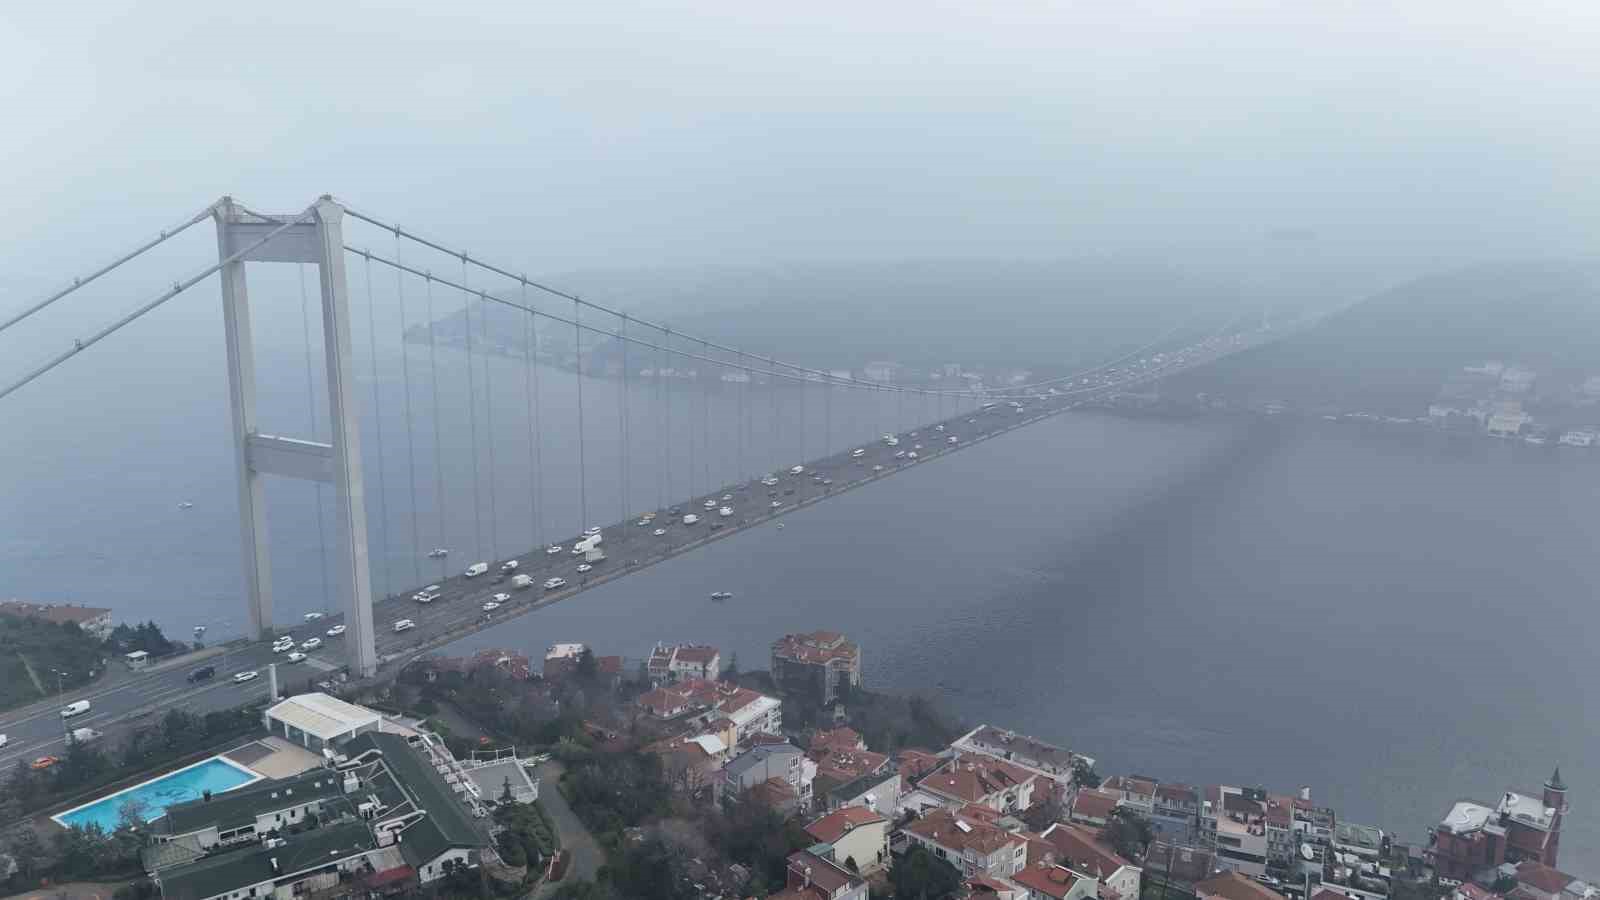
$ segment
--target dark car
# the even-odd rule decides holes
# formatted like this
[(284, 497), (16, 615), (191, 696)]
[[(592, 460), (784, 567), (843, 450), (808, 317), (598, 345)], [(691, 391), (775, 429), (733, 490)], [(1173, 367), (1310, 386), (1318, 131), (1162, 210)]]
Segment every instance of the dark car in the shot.
[(193, 670), (188, 674), (187, 679), (190, 683), (198, 682), (210, 679), (215, 676), (216, 670), (214, 666), (207, 665)]

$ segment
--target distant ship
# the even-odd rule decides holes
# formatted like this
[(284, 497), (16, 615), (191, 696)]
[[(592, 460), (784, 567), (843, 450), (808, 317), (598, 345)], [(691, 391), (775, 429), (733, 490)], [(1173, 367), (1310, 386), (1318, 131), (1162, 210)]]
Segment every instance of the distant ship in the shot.
[(192, 508), (194, 504), (189, 501), (183, 501), (178, 504), (178, 508), (185, 510)]
[(723, 591), (710, 593), (710, 599), (714, 601), (724, 601), (732, 598), (733, 594), (731, 592)]

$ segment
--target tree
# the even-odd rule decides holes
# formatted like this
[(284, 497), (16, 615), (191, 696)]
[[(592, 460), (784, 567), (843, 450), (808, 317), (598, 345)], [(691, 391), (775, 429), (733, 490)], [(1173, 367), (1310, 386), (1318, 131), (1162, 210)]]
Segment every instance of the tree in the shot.
[(506, 776), (504, 779), (502, 792), (499, 799), (503, 803), (509, 803), (514, 802), (514, 797), (509, 776)]
[(22, 875), (31, 879), (36, 873), (45, 853), (45, 848), (41, 839), (31, 826), (23, 824), (7, 836), (4, 845), (8, 854), (12, 857)]
[(1102, 829), (1101, 837), (1125, 858), (1136, 863), (1142, 860), (1146, 848), (1153, 838), (1153, 830), (1146, 819), (1127, 807), (1118, 807), (1111, 814), (1106, 826)]
[(859, 873), (859, 867), (853, 855), (851, 856), (847, 856), (845, 860), (845, 867), (854, 873)]
[(728, 663), (723, 672), (723, 680), (732, 681), (737, 679), (739, 675), (739, 665), (737, 652), (736, 651), (731, 654)]
[(598, 678), (599, 672), (597, 659), (591, 649), (585, 647), (579, 654), (576, 667), (576, 673), (579, 679), (586, 682), (595, 682)]
[(948, 863), (934, 856), (919, 844), (914, 846), (890, 869), (890, 880), (897, 900), (939, 900), (953, 894), (961, 884), (961, 874)]
[(1071, 785), (1075, 788), (1089, 788), (1098, 787), (1102, 780), (1090, 762), (1081, 757), (1075, 757), (1072, 762)]

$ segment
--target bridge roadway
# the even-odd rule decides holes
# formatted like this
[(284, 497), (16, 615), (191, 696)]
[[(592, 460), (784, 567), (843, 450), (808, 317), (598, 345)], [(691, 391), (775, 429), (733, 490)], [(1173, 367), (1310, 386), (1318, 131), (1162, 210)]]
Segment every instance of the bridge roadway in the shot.
[[(667, 509), (656, 510), (653, 524), (639, 527), (636, 518), (604, 527), (601, 546), (607, 557), (586, 574), (575, 571), (583, 560), (570, 552), (576, 536), (562, 540), (559, 555), (538, 547), (518, 555), (518, 573), (532, 577), (532, 587), (518, 591), (498, 571), (503, 560), (485, 560), (491, 572), (471, 579), (458, 574), (438, 581), (440, 597), (425, 605), (412, 600), (413, 590), (373, 604), (376, 640), (382, 673), (391, 675), (408, 661), (499, 622), (563, 601), (594, 587), (849, 490), (1107, 396), (1218, 359), (1282, 335), (1248, 334), (1213, 338), (1165, 355), (1161, 361), (1140, 360), (1106, 371), (1038, 399), (1024, 399), (1021, 413), (1003, 402), (990, 409), (968, 412), (897, 435), (900, 445), (890, 448), (881, 438), (849, 447), (831, 456), (803, 463), (803, 473), (775, 472), (778, 483), (770, 487), (759, 481), (726, 485)], [(264, 641), (235, 648), (222, 655), (72, 692), (0, 715), (0, 730), (10, 741), (0, 752), (0, 771), (18, 760), (62, 752), (67, 728), (92, 727), (114, 738), (175, 706), (197, 713), (230, 708), (268, 695), (267, 665), (276, 661), (280, 691), (299, 691), (308, 680), (322, 680), (344, 665), (340, 638), (324, 632), (342, 620), (342, 613), (279, 630), (301, 642), (316, 636), (324, 642), (305, 662), (289, 664)], [(58, 714), (64, 704), (80, 699), (90, 700), (92, 710), (64, 722)], [(216, 665), (216, 678), (196, 684), (186, 680), (196, 666)], [(485, 613), (481, 605), (497, 592), (511, 595), (497, 610)], [(734, 510), (727, 519), (703, 505), (707, 498)], [(257, 679), (236, 685), (231, 676), (241, 671), (259, 671)], [(683, 525), (672, 509), (702, 517), (695, 525)], [(544, 590), (545, 579), (563, 577), (568, 585), (556, 590)], [(416, 628), (395, 633), (393, 622), (410, 618)], [(895, 459), (895, 452), (916, 450), (920, 459)], [(463, 567), (473, 561), (455, 559), (451, 564)]]

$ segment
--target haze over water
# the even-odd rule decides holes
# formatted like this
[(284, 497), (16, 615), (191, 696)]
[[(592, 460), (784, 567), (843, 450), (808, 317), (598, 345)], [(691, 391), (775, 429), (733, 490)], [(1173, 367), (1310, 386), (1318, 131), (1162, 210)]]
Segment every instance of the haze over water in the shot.
[[(656, 640), (707, 640), (738, 654), (743, 668), (764, 667), (769, 642), (784, 631), (837, 627), (863, 643), (870, 686), (932, 695), (962, 717), (1030, 731), (1099, 758), (1102, 772), (1134, 771), (1173, 780), (1309, 787), (1347, 819), (1380, 824), (1416, 841), (1459, 794), (1492, 801), (1503, 788), (1535, 789), (1558, 762), (1573, 790), (1563, 865), (1582, 872), (1600, 857), (1600, 740), (1588, 691), (1600, 527), (1587, 508), (1600, 487), (1600, 461), (1582, 452), (1354, 431), (1316, 422), (1148, 421), (1084, 412), (1053, 419), (785, 518), (786, 529), (759, 528), (476, 636), (460, 648), (501, 645), (536, 653), (553, 641), (586, 640), (603, 652), (638, 657)], [(178, 636), (198, 621), (225, 635), (242, 627), (232, 469), (219, 360), (195, 359), (127, 365), (114, 403), (92, 378), (18, 396), (30, 440), (5, 444), (0, 566), (16, 595), (112, 605), (123, 618), (154, 618)], [(433, 575), (411, 555), (399, 360), (381, 354), (388, 518), (381, 517), (373, 420), (365, 425), (374, 556), (388, 561), (373, 583), (399, 591)], [(276, 480), (269, 485), (279, 620), (325, 607), (310, 487)], [(522, 372), (515, 360), (495, 359), (499, 555), (532, 546)], [(541, 366), (546, 541), (578, 531), (573, 374)], [(607, 524), (618, 516), (616, 381), (588, 379), (586, 385), (589, 519)], [(467, 410), (445, 400), (446, 478), (452, 570), (466, 563), (474, 537)], [(747, 460), (767, 469), (794, 459), (801, 433), (795, 391), (771, 418), (769, 394), (750, 391)], [(412, 347), (422, 548), (433, 546), (430, 423), (422, 411), (424, 348)], [(637, 386), (630, 474), (636, 509), (654, 505), (658, 486), (645, 386)], [(841, 392), (834, 399), (835, 449), (876, 436), (887, 411)], [(304, 384), (285, 374), (263, 388), (264, 416), (284, 425), (303, 418)], [(676, 499), (686, 492), (691, 393), (679, 392), (673, 435)], [(712, 440), (713, 481), (736, 474), (735, 447), (724, 436)], [(464, 356), (440, 350), (442, 391), (464, 390)], [(714, 432), (729, 434), (738, 411), (727, 390), (710, 406)], [(817, 395), (807, 401), (811, 454), (821, 449)], [(480, 447), (480, 517), (487, 516), (487, 452)], [(285, 351), (270, 363), (288, 374), (304, 363)], [(708, 602), (714, 589), (736, 594), (726, 605)]]

